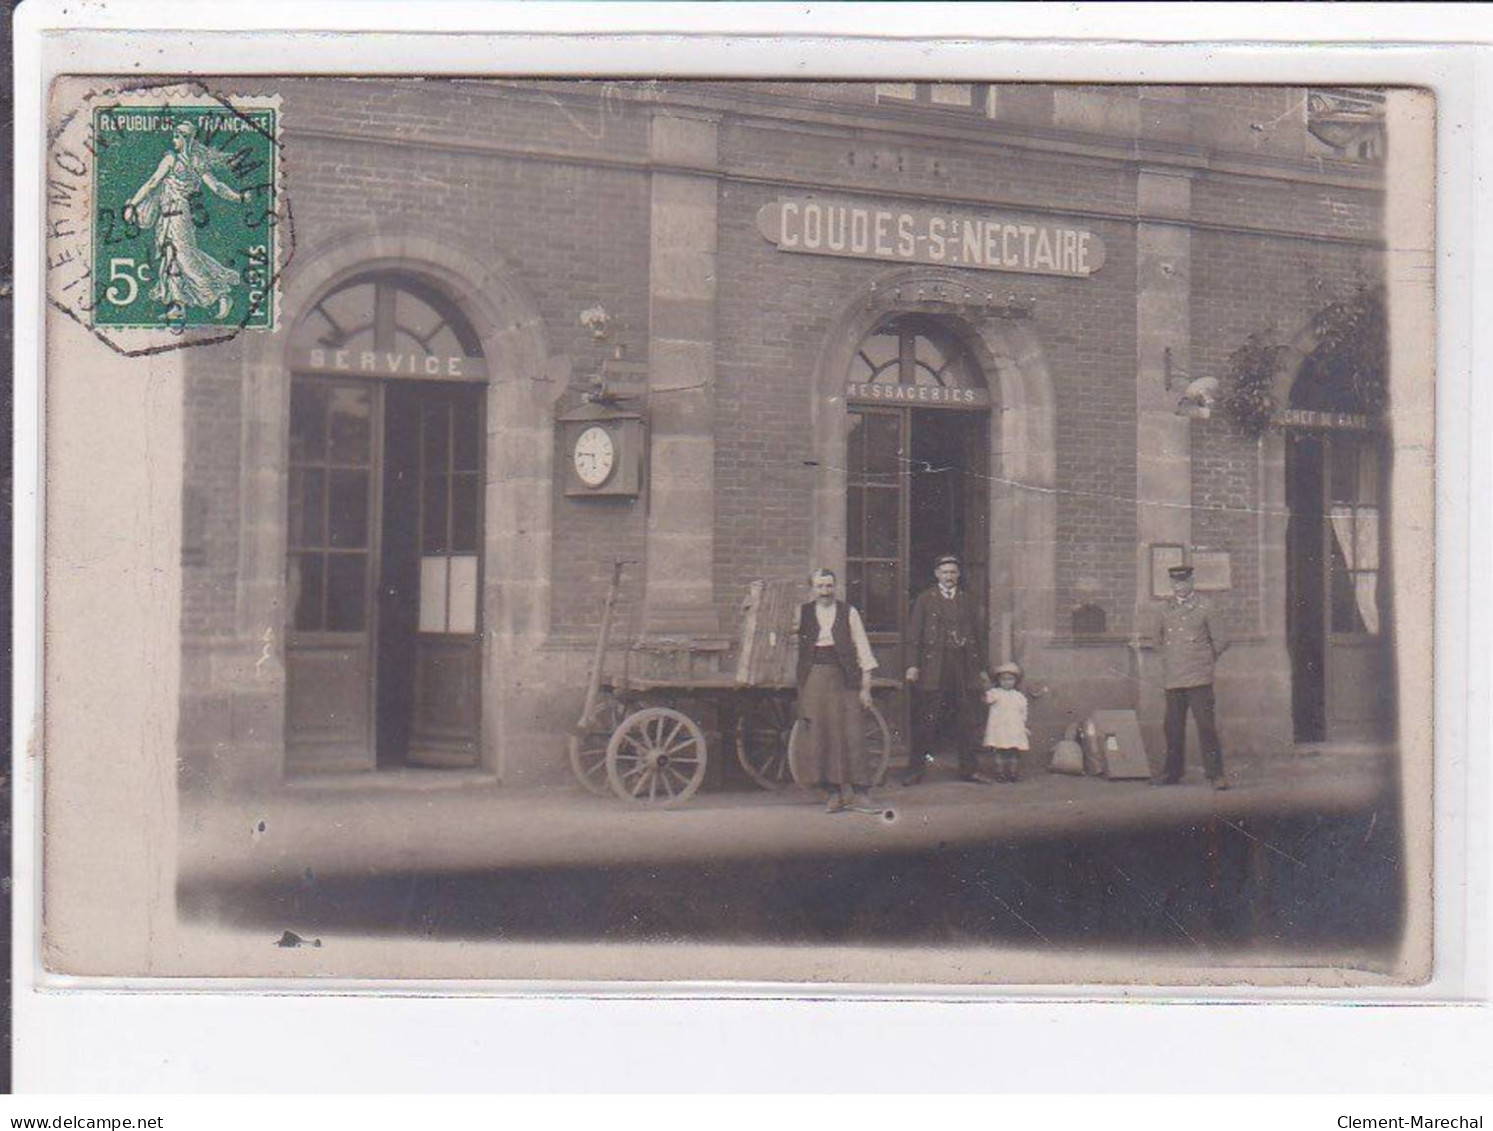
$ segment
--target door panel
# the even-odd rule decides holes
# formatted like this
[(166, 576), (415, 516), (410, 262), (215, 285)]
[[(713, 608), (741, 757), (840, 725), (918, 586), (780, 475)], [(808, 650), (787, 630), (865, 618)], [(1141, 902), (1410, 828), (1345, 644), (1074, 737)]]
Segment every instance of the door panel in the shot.
[(377, 435), (382, 406), (377, 385), (365, 382), (298, 377), (292, 382), (287, 513), (287, 770), (297, 772), (372, 767), (372, 695), (374, 672), (373, 552), (379, 500)]
[(1337, 739), (1371, 738), (1389, 715), (1390, 665), (1384, 638), (1380, 516), (1381, 484), (1378, 435), (1343, 432), (1326, 438), (1326, 518), (1324, 529), (1326, 575), (1324, 587), (1327, 625), (1326, 702), (1329, 732)]
[[(856, 406), (850, 410), (847, 489), (847, 597), (862, 613), (881, 674), (899, 679), (910, 662), (903, 643), (912, 600), (932, 582), (932, 565), (939, 555), (953, 551), (964, 560), (964, 585), (984, 602), (988, 591), (989, 495), (985, 470), (988, 466), (988, 413), (951, 410), (914, 410)], [(886, 717), (895, 731), (907, 734), (907, 704), (903, 695)]]
[(436, 766), (474, 766), (477, 761), (477, 737), (480, 714), (480, 649), (477, 640), (443, 637), (421, 637), (419, 645), (419, 658), (416, 666), (415, 707), (415, 726), (411, 741), (410, 760), (416, 764)]
[(438, 766), (475, 766), (479, 760), (481, 636), (481, 518), (483, 397), (480, 388), (449, 387), (421, 393), (419, 409), (419, 477), (420, 519), (418, 621), (414, 661), (414, 699), (407, 759), (410, 764)]
[(352, 647), (300, 647), (287, 649), (287, 742), (288, 768), (297, 773), (312, 773), (372, 768), (369, 740), (368, 689), (372, 677), (369, 649), (361, 642)]
[(1379, 737), (1392, 715), (1392, 667), (1385, 637), (1381, 505), (1384, 487), (1379, 457), (1381, 441), (1377, 433), (1295, 431), (1288, 435), (1286, 468), (1289, 501), (1287, 634), (1292, 660), (1293, 723), (1297, 741), (1349, 741)]
[(1292, 666), (1293, 735), (1298, 742), (1319, 742), (1327, 737), (1326, 684), (1326, 628), (1322, 588), (1324, 572), (1323, 460), (1324, 442), (1323, 437), (1298, 431), (1287, 434), (1286, 465), (1289, 507), (1287, 542), (1288, 599), (1286, 612), (1288, 644)]

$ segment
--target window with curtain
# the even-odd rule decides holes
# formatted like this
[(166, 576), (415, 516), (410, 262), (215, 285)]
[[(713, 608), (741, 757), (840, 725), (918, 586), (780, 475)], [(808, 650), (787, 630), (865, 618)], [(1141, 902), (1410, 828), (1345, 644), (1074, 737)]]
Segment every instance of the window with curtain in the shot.
[(1381, 561), (1380, 557), (1379, 452), (1375, 438), (1342, 434), (1332, 437), (1329, 461), (1330, 591), (1331, 629), (1334, 633), (1377, 636), (1381, 630), (1379, 603)]

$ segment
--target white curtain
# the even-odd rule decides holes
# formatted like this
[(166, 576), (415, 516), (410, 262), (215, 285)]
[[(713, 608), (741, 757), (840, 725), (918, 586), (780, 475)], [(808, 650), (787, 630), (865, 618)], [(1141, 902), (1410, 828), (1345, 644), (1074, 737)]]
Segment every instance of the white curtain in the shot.
[(1371, 635), (1379, 635), (1380, 626), (1377, 602), (1378, 558), (1378, 514), (1376, 508), (1357, 508), (1357, 521), (1355, 529), (1355, 508), (1343, 505), (1331, 508), (1330, 520), (1336, 546), (1349, 571), (1368, 571), (1352, 573), (1357, 608), (1366, 630)]

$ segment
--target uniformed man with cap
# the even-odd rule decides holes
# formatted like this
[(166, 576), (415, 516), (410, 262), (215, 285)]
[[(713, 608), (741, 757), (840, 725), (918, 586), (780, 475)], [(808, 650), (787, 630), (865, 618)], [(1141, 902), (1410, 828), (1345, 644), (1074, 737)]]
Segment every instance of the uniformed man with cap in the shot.
[(1159, 641), (1161, 646), (1166, 706), (1164, 729), (1166, 752), (1162, 776), (1154, 784), (1168, 785), (1178, 782), (1183, 775), (1187, 712), (1191, 711), (1197, 725), (1205, 774), (1215, 790), (1228, 789), (1215, 723), (1214, 670), (1216, 661), (1230, 645), (1224, 627), (1208, 600), (1195, 593), (1192, 566), (1182, 565), (1168, 569), (1174, 596), (1162, 609)]
[(935, 585), (918, 596), (912, 609), (906, 642), (911, 663), (905, 677), (913, 689), (913, 740), (903, 785), (919, 783), (932, 759), (934, 744), (942, 737), (957, 748), (961, 780), (985, 784), (993, 781), (978, 771), (979, 734), (983, 689), (990, 684), (984, 658), (984, 637), (976, 598), (959, 587), (960, 561), (950, 553), (937, 559), (934, 567)]

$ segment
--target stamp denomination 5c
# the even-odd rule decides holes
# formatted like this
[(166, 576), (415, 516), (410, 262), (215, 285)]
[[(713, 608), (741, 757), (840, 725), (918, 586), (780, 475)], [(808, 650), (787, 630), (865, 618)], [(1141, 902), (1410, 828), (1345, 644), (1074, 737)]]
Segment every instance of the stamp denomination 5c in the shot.
[(278, 317), (276, 283), (289, 235), (280, 177), (279, 100), (261, 97), (229, 98), (190, 84), (87, 93), (54, 136), (48, 172), (50, 293), (53, 301), (122, 352), (132, 353), (213, 340), (244, 330), (274, 329)]

